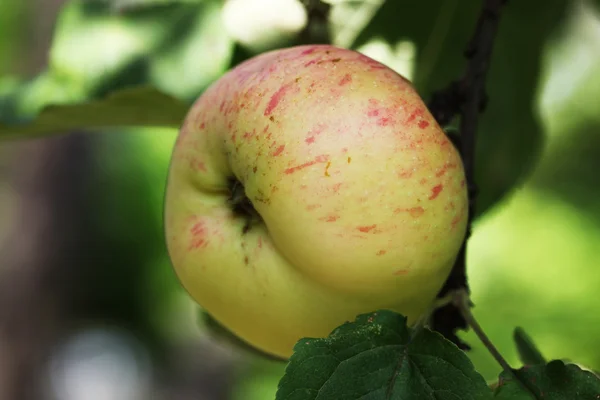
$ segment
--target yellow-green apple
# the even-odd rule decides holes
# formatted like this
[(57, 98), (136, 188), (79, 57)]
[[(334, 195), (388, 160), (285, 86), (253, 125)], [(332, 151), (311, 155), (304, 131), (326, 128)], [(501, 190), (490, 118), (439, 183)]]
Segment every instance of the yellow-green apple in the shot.
[(409, 81), (387, 67), (355, 51), (324, 45), (313, 45), (280, 49), (259, 55), (235, 67), (203, 93), (190, 110), (182, 126), (173, 151), (166, 192), (165, 221), (168, 250), (177, 275), (188, 292), (213, 318), (248, 344), (273, 356), (289, 357), (297, 340), (303, 337), (321, 337), (358, 314), (387, 308), (404, 314), (411, 323), (428, 310), (449, 273), (464, 237), (467, 217), (467, 199), (463, 167), (459, 155)]

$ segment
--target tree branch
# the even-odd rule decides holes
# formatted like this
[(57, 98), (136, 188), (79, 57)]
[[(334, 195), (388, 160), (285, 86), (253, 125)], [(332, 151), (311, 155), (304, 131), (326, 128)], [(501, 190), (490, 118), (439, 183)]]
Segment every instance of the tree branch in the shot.
[[(447, 88), (434, 93), (429, 105), (431, 112), (441, 126), (447, 126), (457, 115), (460, 119), (459, 138), (454, 138), (462, 158), (466, 177), (469, 200), (469, 215), (466, 235), (453, 269), (438, 297), (442, 297), (455, 290), (462, 289), (469, 293), (466, 271), (466, 246), (472, 230), (472, 222), (476, 205), (477, 189), (475, 182), (475, 159), (476, 137), (480, 114), (487, 104), (487, 95), (485, 91), (485, 84), (494, 42), (499, 24), (501, 11), (507, 0), (485, 0), (473, 35), (463, 55), (468, 59), (465, 72), (462, 78), (449, 84)], [(433, 312), (431, 327), (464, 349), (470, 348), (456, 336), (456, 330), (468, 328), (464, 317), (454, 304), (449, 304)]]

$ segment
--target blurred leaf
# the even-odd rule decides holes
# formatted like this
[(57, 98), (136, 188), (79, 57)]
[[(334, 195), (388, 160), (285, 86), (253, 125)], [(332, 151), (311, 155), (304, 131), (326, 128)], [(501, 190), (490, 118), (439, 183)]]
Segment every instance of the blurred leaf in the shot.
[[(600, 379), (589, 371), (585, 371), (573, 364), (565, 365), (562, 361), (554, 360), (545, 365), (538, 365), (522, 368), (516, 372), (528, 381), (538, 399), (553, 400), (594, 400), (600, 398)], [(510, 374), (503, 372), (500, 376), (500, 383), (495, 392), (495, 398), (502, 400), (527, 400), (532, 399), (531, 395), (523, 388), (521, 384), (515, 381)]]
[[(97, 2), (72, 0), (62, 9), (57, 22), (50, 53), (49, 66), (54, 72), (65, 80), (81, 86), (88, 92), (97, 90), (99, 85), (114, 78), (115, 74), (130, 66), (134, 62), (142, 60), (150, 54), (171, 35), (173, 27), (189, 15), (190, 6), (174, 3), (154, 5), (131, 13), (114, 11), (108, 2)], [(146, 78), (142, 70), (130, 77), (128, 84), (142, 84)]]
[(186, 115), (188, 108), (186, 104), (151, 87), (142, 86), (124, 89), (113, 93), (103, 98), (86, 101), (76, 104), (47, 104), (33, 120), (8, 123), (0, 121), (0, 139), (22, 139), (42, 135), (63, 133), (72, 129), (83, 128), (119, 127), (132, 126), (158, 126), (178, 128)]
[(163, 45), (151, 62), (149, 73), (152, 83), (164, 91), (182, 98), (193, 99), (197, 97), (201, 91), (225, 72), (231, 63), (234, 47), (234, 42), (227, 32), (221, 17), (222, 5), (220, 1), (206, 1), (189, 9), (193, 17), (177, 27), (179, 34)]
[(8, 70), (12, 70), (19, 65), (14, 60), (22, 55), (25, 41), (22, 33), (24, 33), (23, 24), (26, 20), (25, 18), (26, 2), (18, 1), (4, 1), (0, 3), (0, 75)]
[(467, 356), (454, 345), (438, 334), (425, 329), (417, 333), (406, 327), (406, 318), (389, 310), (358, 316), (355, 322), (347, 323), (334, 330), (327, 338), (317, 339), (305, 338), (298, 342), (278, 388), (276, 400), (333, 399), (416, 399), (420, 400), (487, 399), (493, 396), (483, 378), (476, 372)]
[(518, 351), (521, 360), (523, 364), (528, 365), (546, 364), (545, 359), (541, 353), (537, 348), (530, 337), (526, 333), (522, 328), (518, 327), (514, 331), (513, 335)]
[[(220, 17), (220, 7), (215, 1), (206, 1), (201, 4), (179, 4), (175, 2), (156, 4), (127, 11), (115, 12), (108, 2), (90, 2), (72, 1), (65, 6), (59, 18), (50, 57), (50, 69), (28, 82), (20, 84), (3, 80), (0, 85), (0, 138), (13, 138), (63, 132), (68, 129), (125, 126), (157, 126), (178, 127), (190, 106), (170, 96), (174, 94), (192, 100), (228, 67), (233, 51), (232, 40), (224, 34)], [(159, 86), (160, 91), (146, 86)]]
[(206, 0), (128, 0), (88, 0), (93, 1), (104, 2), (108, 1), (111, 5), (114, 10), (123, 11), (134, 11), (141, 10), (158, 5), (186, 4), (196, 4), (204, 2)]
[(73, 85), (50, 72), (44, 72), (28, 81), (23, 82), (16, 79), (7, 78), (0, 81), (0, 116), (0, 123), (16, 123), (20, 121), (27, 121), (31, 119), (45, 107), (50, 104), (59, 105), (71, 103), (84, 100), (87, 96), (82, 88), (77, 85)]
[[(508, 2), (503, 10), (487, 82), (489, 104), (480, 122), (476, 153), (476, 178), (480, 191), (477, 203), (477, 215), (481, 214), (498, 201), (520, 182), (536, 162), (541, 148), (542, 134), (538, 118), (534, 113), (534, 108), (544, 46), (549, 36), (564, 18), (567, 0), (557, 0), (540, 7), (534, 2)], [(402, 40), (412, 41), (417, 46), (417, 52), (414, 82), (422, 97), (429, 99), (433, 91), (444, 88), (452, 81), (460, 77), (465, 67), (463, 52), (474, 30), (481, 6), (480, 1), (439, 0), (420, 2), (415, 0), (399, 2), (388, 1), (380, 8), (369, 25), (359, 36), (352, 47), (357, 48), (376, 38), (383, 38), (392, 45)]]

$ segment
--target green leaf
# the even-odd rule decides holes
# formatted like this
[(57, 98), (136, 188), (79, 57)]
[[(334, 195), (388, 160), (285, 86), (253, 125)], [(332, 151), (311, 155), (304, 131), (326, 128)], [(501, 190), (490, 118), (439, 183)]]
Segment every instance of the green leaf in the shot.
[(547, 363), (545, 359), (539, 350), (538, 350), (533, 341), (522, 328), (518, 327), (514, 330), (513, 337), (515, 342), (518, 350), (519, 356), (523, 364), (528, 365), (532, 365), (543, 364)]
[(276, 400), (347, 400), (354, 399), (451, 400), (488, 399), (493, 395), (482, 376), (477, 373), (468, 357), (453, 344), (438, 334), (425, 329), (416, 333), (407, 327), (405, 317), (389, 311), (379, 311), (374, 313), (359, 315), (355, 321), (341, 325), (326, 338), (313, 339), (309, 338), (302, 339), (297, 343), (285, 373), (279, 384)]
[(188, 110), (188, 105), (151, 87), (142, 86), (122, 89), (102, 98), (82, 102), (75, 104), (47, 104), (37, 116), (32, 119), (25, 121), (0, 122), (0, 139), (23, 139), (48, 134), (59, 134), (74, 129), (137, 126), (151, 126), (179, 128)]
[[(538, 365), (522, 368), (516, 372), (528, 381), (529, 385), (535, 392), (535, 398), (547, 400), (593, 400), (600, 399), (600, 379), (592, 373), (584, 370), (573, 364), (566, 364), (559, 360), (555, 360), (543, 365)], [(510, 374), (503, 372), (500, 376), (500, 382), (495, 391), (495, 398), (499, 400), (528, 400), (533, 398)]]
[[(535, 2), (507, 2), (503, 9), (486, 86), (489, 98), (488, 106), (480, 121), (477, 140), (475, 175), (479, 191), (476, 214), (480, 215), (499, 201), (525, 178), (537, 161), (542, 146), (542, 128), (535, 112), (537, 89), (545, 46), (549, 37), (559, 26), (565, 16), (566, 0), (546, 2), (543, 8)], [(433, 0), (424, 2), (410, 1), (386, 1), (353, 45), (355, 49), (374, 39), (381, 38), (393, 46), (402, 41), (412, 42), (416, 48), (414, 83), (424, 99), (429, 100), (433, 92), (444, 88), (451, 82), (461, 77), (466, 65), (463, 54), (473, 32), (481, 9), (482, 1)]]

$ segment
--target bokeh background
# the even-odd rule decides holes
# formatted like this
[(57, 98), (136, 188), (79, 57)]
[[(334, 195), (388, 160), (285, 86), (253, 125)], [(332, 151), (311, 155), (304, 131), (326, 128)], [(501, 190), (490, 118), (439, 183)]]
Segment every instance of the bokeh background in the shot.
[[(47, 129), (57, 134), (36, 138), (0, 140), (0, 400), (273, 399), (284, 365), (252, 356), (209, 338), (198, 319), (198, 309), (181, 289), (170, 266), (162, 236), (162, 202), (169, 157), (177, 131), (171, 128), (60, 129), (60, 123)], [(501, 22), (488, 82), (490, 100), (480, 128), (476, 172), (481, 195), (468, 255), (468, 269), (477, 318), (511, 364), (520, 365), (511, 339), (514, 326), (524, 327), (548, 358), (569, 359), (600, 370), (600, 1), (553, 0), (544, 2), (509, 2)], [(10, 0), (0, 2), (0, 124), (34, 116), (45, 105), (85, 101), (131, 85), (150, 84), (187, 105), (230, 67), (259, 52), (325, 37), (322, 24), (306, 30), (307, 12), (297, 0), (264, 0), (124, 1)], [(331, 40), (337, 45), (354, 48), (382, 61), (411, 79), (425, 98), (462, 74), (462, 51), (474, 27), (480, 1), (440, 0), (423, 1), (331, 0), (316, 13), (329, 8)], [(474, 346), (469, 354), (477, 369), (492, 381), (500, 370), (470, 332), (461, 336)]]

